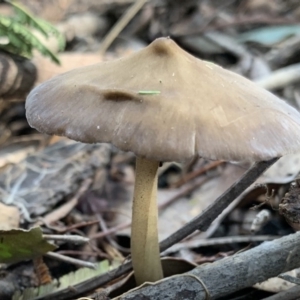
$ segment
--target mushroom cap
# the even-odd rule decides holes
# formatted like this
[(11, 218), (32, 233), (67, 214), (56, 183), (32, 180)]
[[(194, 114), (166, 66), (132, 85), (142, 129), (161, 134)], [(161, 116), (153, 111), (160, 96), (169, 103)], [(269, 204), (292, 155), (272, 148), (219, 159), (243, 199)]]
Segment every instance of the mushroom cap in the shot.
[[(159, 38), (141, 51), (124, 58), (76, 69), (48, 80), (34, 89), (29, 95), (26, 102), (26, 114), (30, 125), (43, 133), (60, 135), (86, 143), (110, 143), (125, 151), (131, 151), (139, 156), (160, 161), (185, 161), (197, 156), (212, 159), (219, 159), (235, 161), (259, 161), (281, 156), (300, 149), (300, 114), (293, 108), (272, 94), (245, 78), (211, 63), (196, 58), (186, 52), (169, 38)], [(147, 94), (145, 91), (155, 91)]]

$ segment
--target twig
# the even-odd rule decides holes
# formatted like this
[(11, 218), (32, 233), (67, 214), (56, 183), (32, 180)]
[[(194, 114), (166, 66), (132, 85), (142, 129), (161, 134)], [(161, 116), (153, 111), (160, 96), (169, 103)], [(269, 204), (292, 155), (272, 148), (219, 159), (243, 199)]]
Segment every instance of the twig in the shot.
[(73, 224), (63, 228), (55, 228), (56, 231), (60, 233), (69, 232), (70, 232), (77, 229), (82, 227), (86, 227), (91, 225), (98, 224), (98, 220), (94, 220), (90, 221), (84, 221), (79, 223)]
[(66, 256), (53, 252), (49, 252), (44, 255), (54, 259), (66, 262), (72, 264), (82, 267), (86, 267), (88, 268), (95, 269), (95, 265), (93, 263), (77, 259)]
[(191, 240), (179, 243), (174, 245), (168, 249), (164, 252), (163, 251), (163, 255), (165, 255), (179, 251), (183, 249), (190, 248), (206, 247), (211, 246), (228, 244), (237, 243), (244, 243), (261, 242), (266, 241), (273, 240), (277, 238), (280, 238), (280, 236), (264, 235), (259, 236), (255, 236), (249, 235), (251, 236), (233, 236), (217, 238), (203, 239), (199, 239)]
[(100, 254), (99, 250), (98, 252), (85, 251), (69, 250), (60, 250), (58, 251), (55, 252), (62, 255), (81, 256), (90, 257), (98, 257), (108, 259), (110, 259), (110, 256), (102, 252)]
[(290, 19), (284, 18), (271, 18), (268, 16), (264, 16), (260, 15), (256, 16), (248, 16), (242, 15), (244, 16), (238, 16), (234, 19), (229, 20), (217, 21), (217, 23), (212, 25), (208, 25), (216, 18), (213, 16), (202, 26), (197, 28), (197, 25), (194, 29), (190, 29), (187, 33), (187, 31), (181, 32), (179, 34), (175, 34), (176, 37), (186, 36), (197, 35), (212, 31), (216, 31), (223, 30), (226, 28), (235, 27), (239, 27), (259, 24), (270, 25), (278, 25), (297, 24), (297, 20)]
[(269, 51), (269, 52), (265, 54), (265, 56), (268, 62), (271, 66), (273, 70), (275, 70), (290, 63), (290, 58), (295, 56), (294, 55), (297, 53), (300, 46), (300, 36), (298, 35), (294, 35), (296, 36), (290, 37), (286, 40), (281, 42), (276, 48), (272, 47)]
[[(122, 251), (126, 253), (130, 253), (130, 249), (123, 247), (117, 244), (117, 243), (111, 236), (111, 234), (107, 234), (106, 237), (107, 240), (111, 245), (113, 247), (117, 250), (118, 250)], [(101, 215), (102, 214), (97, 214), (97, 217), (99, 222), (100, 228), (101, 228), (103, 233), (107, 232), (108, 230), (108, 229), (104, 220)]]
[(218, 30), (230, 27), (239, 27), (259, 24), (270, 25), (278, 25), (297, 24), (297, 20), (295, 19), (281, 18), (276, 18), (268, 16), (260, 15), (249, 16), (243, 15), (239, 15), (241, 16), (238, 16), (234, 19), (230, 21), (222, 22), (222, 21), (218, 23), (217, 24), (207, 28), (207, 30)]
[(181, 186), (188, 181), (193, 179), (212, 169), (224, 163), (224, 161), (213, 161), (203, 167), (183, 176), (183, 178), (176, 182), (173, 186), (175, 187), (179, 187)]
[(176, 200), (190, 193), (204, 184), (209, 178), (207, 177), (205, 178), (200, 178), (194, 182), (192, 182), (181, 188), (176, 191), (176, 193), (159, 205), (158, 206), (159, 210), (163, 210), (164, 209)]
[(206, 231), (200, 233), (202, 238), (208, 238), (212, 236), (216, 231), (219, 227), (219, 226), (222, 222), (235, 208), (241, 201), (241, 195), (240, 195), (227, 206), (221, 213), (212, 223)]
[(273, 90), (283, 88), (286, 86), (300, 81), (300, 63), (299, 63), (284, 67), (273, 72), (268, 76), (259, 79), (255, 81), (257, 84), (264, 88), (269, 90)]
[(89, 238), (84, 237), (76, 235), (50, 235), (44, 234), (43, 237), (44, 238), (47, 240), (61, 241), (66, 242), (71, 242), (77, 244), (83, 244), (89, 242)]
[(300, 279), (289, 275), (287, 274), (282, 274), (278, 276), (280, 278), (291, 283), (298, 285), (300, 285)]
[[(84, 245), (81, 249), (81, 251), (85, 252), (89, 251), (93, 251), (96, 253), (101, 253), (103, 252), (101, 248), (101, 251), (96, 240), (93, 240), (91, 238), (89, 243)], [(99, 221), (98, 223), (91, 226), (87, 228), (86, 233), (85, 233), (88, 238), (97, 232), (98, 232), (99, 228)], [(82, 256), (81, 259), (86, 260), (90, 257), (86, 256)], [(94, 262), (97, 260), (93, 259), (92, 262)]]
[(134, 4), (131, 6), (129, 8), (122, 16), (107, 35), (104, 38), (101, 45), (99, 50), (101, 54), (104, 54), (109, 47), (115, 39), (126, 26), (132, 19), (143, 6), (147, 0), (136, 0)]
[(121, 230), (130, 227), (131, 223), (132, 222), (126, 222), (128, 223), (123, 223), (119, 225), (106, 230), (105, 232), (100, 232), (95, 234), (90, 237), (90, 239), (99, 239), (115, 233), (119, 230)]
[[(24, 142), (28, 142), (39, 141), (40, 143), (45, 142), (43, 141), (47, 138), (45, 136), (39, 133), (35, 133), (37, 134), (24, 135), (20, 136), (15, 136), (10, 139), (9, 143), (12, 144), (20, 143)], [(23, 98), (22, 101), (24, 101)]]

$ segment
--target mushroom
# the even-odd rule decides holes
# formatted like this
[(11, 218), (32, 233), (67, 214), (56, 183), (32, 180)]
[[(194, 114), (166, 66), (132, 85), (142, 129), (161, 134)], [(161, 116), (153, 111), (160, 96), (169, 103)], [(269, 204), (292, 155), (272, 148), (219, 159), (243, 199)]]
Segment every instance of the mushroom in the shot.
[(243, 77), (211, 63), (197, 59), (183, 50), (171, 38), (159, 38), (142, 50), (124, 58), (76, 69), (53, 78), (35, 88), (29, 95), (26, 102), (26, 113), (29, 124), (43, 133), (60, 135), (85, 143), (110, 143), (124, 151), (132, 151), (136, 156), (136, 177), (133, 206), (131, 249), (133, 266), (137, 285), (147, 281), (155, 281), (163, 278), (158, 240), (157, 225), (158, 214), (156, 204), (157, 180), (157, 172), (160, 162), (173, 161), (185, 162), (197, 157), (235, 161), (264, 161), (296, 151), (300, 148), (300, 114), (286, 103)]

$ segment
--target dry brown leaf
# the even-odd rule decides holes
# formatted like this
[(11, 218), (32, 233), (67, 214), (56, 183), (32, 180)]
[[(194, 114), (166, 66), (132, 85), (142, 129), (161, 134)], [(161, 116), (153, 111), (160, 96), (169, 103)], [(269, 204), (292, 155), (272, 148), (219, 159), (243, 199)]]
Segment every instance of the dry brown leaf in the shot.
[(64, 139), (67, 139), (64, 137), (54, 135), (50, 137), (48, 143), (48, 145), (51, 145), (56, 143)]
[(76, 53), (66, 52), (59, 55), (58, 56), (61, 62), (60, 66), (56, 65), (46, 58), (41, 56), (37, 56), (31, 61), (37, 66), (38, 72), (38, 78), (36, 84), (43, 82), (51, 78), (56, 75), (66, 72), (75, 68), (97, 63), (102, 61), (102, 57), (98, 54), (88, 53)]
[(19, 227), (20, 215), (19, 210), (17, 207), (13, 206), (9, 206), (4, 204), (0, 202), (0, 230), (8, 230)]

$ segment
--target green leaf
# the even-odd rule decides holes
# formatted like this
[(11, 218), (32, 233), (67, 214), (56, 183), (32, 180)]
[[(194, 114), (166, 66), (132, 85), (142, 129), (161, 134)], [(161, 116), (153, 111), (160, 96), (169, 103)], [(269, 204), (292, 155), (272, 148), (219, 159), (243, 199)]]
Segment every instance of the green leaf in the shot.
[(42, 55), (49, 57), (53, 61), (58, 64), (60, 63), (58, 58), (52, 51), (42, 44), (36, 36), (32, 32), (32, 28), (42, 33), (47, 38), (54, 35), (58, 41), (60, 50), (64, 49), (65, 45), (65, 40), (62, 34), (53, 26), (49, 23), (41, 19), (35, 17), (22, 6), (14, 1), (6, 1), (6, 2), (11, 4), (14, 8), (15, 12), (15, 16), (11, 17), (0, 15), (0, 36), (3, 38), (7, 37), (9, 42), (7, 43), (0, 44), (0, 48), (8, 52), (29, 58), (31, 58), (34, 49), (38, 50)]
[(14, 7), (16, 14), (16, 15), (15, 19), (21, 23), (25, 25), (27, 25), (33, 28), (42, 33), (45, 37), (49, 37), (50, 35), (54, 35), (58, 39), (60, 48), (60, 50), (63, 50), (65, 46), (65, 40), (62, 35), (56, 28), (46, 21), (42, 19), (33, 16), (26, 8), (19, 4), (14, 1), (6, 1), (9, 3)]
[(9, 43), (4, 45), (0, 45), (0, 48), (14, 54), (20, 55), (31, 59), (33, 49), (36, 49), (45, 56), (50, 57), (55, 63), (59, 64), (59, 60), (57, 56), (40, 42), (37, 37), (32, 34), (30, 30), (14, 20), (4, 16), (0, 16), (0, 32), (3, 37), (5, 32), (9, 40)]
[(15, 263), (21, 261), (35, 258), (55, 249), (56, 249), (56, 246), (46, 241), (43, 237), (40, 227), (35, 227), (28, 230), (18, 229), (14, 229), (6, 231), (4, 230), (0, 230), (0, 263)]

